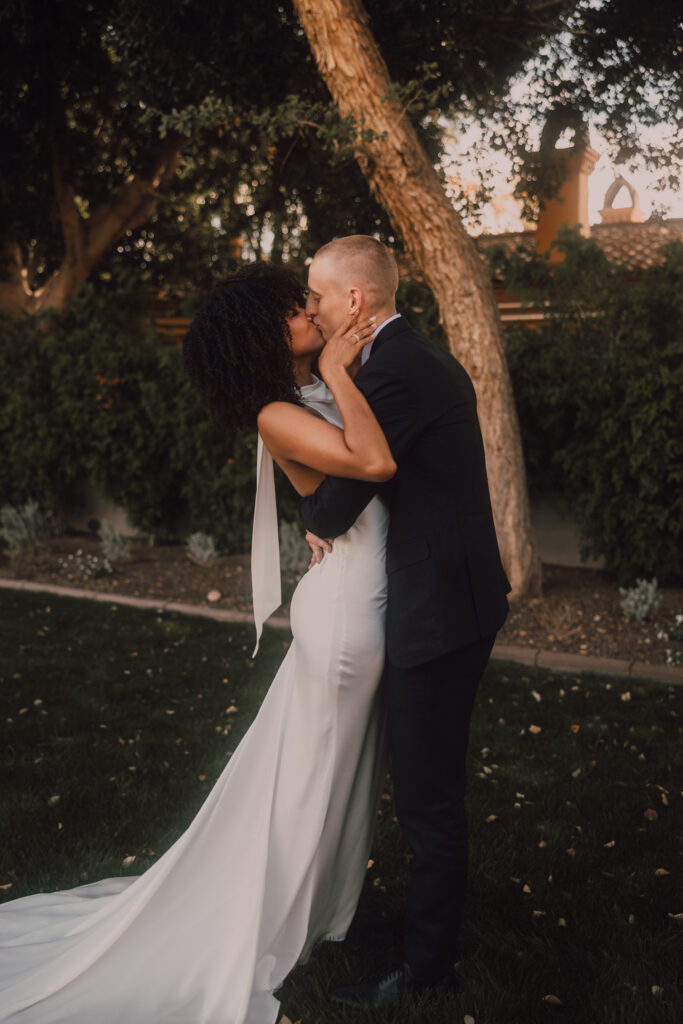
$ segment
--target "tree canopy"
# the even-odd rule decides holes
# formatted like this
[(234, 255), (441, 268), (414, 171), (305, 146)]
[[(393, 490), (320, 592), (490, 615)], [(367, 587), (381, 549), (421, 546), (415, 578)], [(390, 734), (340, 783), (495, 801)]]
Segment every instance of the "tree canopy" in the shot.
[[(230, 259), (230, 240), (241, 235), (247, 254), (262, 252), (267, 240), (275, 258), (296, 258), (335, 234), (369, 230), (391, 239), (391, 224), (371, 195), (351, 153), (351, 126), (341, 121), (316, 71), (304, 33), (289, 2), (254, 0), (248, 4), (218, 4), (204, 0), (116, 0), (104, 6), (88, 0), (7, 0), (0, 13), (0, 103), (2, 108), (0, 198), (4, 287), (0, 286), (0, 308), (10, 308), (20, 289), (25, 312), (41, 308), (30, 300), (70, 266), (75, 286), (95, 268), (132, 262), (149, 284), (205, 279)], [(438, 159), (445, 124), (470, 116), (486, 125), (485, 141), (510, 153), (530, 206), (546, 185), (542, 163), (529, 159), (530, 132), (552, 114), (567, 120), (597, 118), (615, 153), (626, 159), (641, 150), (666, 179), (676, 175), (683, 155), (680, 121), (667, 146), (642, 142), (642, 128), (665, 120), (676, 126), (681, 101), (679, 5), (663, 0), (653, 15), (632, 0), (399, 0), (367, 0), (366, 9), (399, 98), (432, 159)], [(68, 303), (73, 287), (68, 286), (48, 306)], [(512, 87), (526, 74), (530, 85), (523, 93)]]

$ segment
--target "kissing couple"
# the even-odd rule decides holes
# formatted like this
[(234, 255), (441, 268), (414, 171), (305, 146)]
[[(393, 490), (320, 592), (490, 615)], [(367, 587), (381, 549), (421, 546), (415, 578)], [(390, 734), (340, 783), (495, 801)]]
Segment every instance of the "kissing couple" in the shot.
[(387, 1007), (410, 995), (450, 990), (466, 887), (465, 755), (475, 693), (506, 611), (509, 586), (498, 553), (473, 383), (454, 356), (417, 333), (394, 306), (399, 274), (391, 251), (369, 235), (338, 238), (321, 248), (310, 263), (307, 294), (289, 271), (265, 264), (249, 265), (217, 285), (189, 328), (183, 347), (186, 369), (219, 422), (230, 428), (259, 426), (252, 562), (256, 634), (280, 600), (274, 460), (301, 496), (300, 514), (313, 555), (290, 604), (293, 640), (255, 719), (188, 829), (146, 873), (18, 899), (0, 906), (0, 1021), (34, 1024), (271, 1024), (281, 1019), (277, 991), (296, 964), (307, 961), (317, 941), (345, 939), (364, 883), (383, 780), (390, 756), (398, 822), (413, 853), (401, 957), (377, 975), (331, 991), (331, 998), (344, 1006)]

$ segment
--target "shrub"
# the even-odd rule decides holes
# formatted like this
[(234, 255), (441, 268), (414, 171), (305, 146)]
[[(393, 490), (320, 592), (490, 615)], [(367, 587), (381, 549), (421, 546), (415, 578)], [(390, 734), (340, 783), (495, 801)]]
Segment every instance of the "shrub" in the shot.
[[(210, 532), (225, 551), (240, 552), (249, 547), (255, 487), (255, 433), (227, 435), (213, 424), (198, 394), (192, 389), (184, 371), (178, 346), (159, 341), (145, 314), (144, 297), (135, 281), (120, 280), (84, 286), (64, 319), (52, 315), (20, 321), (0, 317), (0, 443), (4, 451), (0, 466), (0, 501), (18, 505), (34, 499), (61, 525), (76, 493), (76, 484), (87, 478), (112, 500), (126, 509), (133, 525), (160, 540), (174, 540), (192, 530)], [(296, 513), (296, 497), (289, 486), (280, 506), (285, 515)]]
[(186, 541), (186, 551), (189, 558), (198, 565), (205, 565), (216, 560), (217, 554), (216, 547), (212, 537), (202, 532), (195, 532), (188, 537)]
[(683, 576), (683, 465), (681, 461), (680, 396), (683, 390), (683, 243), (668, 245), (663, 264), (644, 270), (636, 282), (623, 268), (610, 264), (596, 243), (566, 231), (558, 243), (567, 258), (554, 268), (542, 257), (516, 254), (502, 262), (507, 290), (534, 304), (549, 300), (548, 317), (537, 326), (511, 328), (505, 337), (531, 490), (558, 490), (577, 515), (584, 555), (604, 556), (608, 568), (626, 585), (639, 575), (654, 575), (673, 581)]
[(124, 561), (130, 559), (130, 543), (112, 523), (104, 521), (100, 529), (100, 538), (103, 555), (109, 562)]
[(657, 578), (650, 580), (638, 579), (632, 588), (618, 588), (622, 598), (621, 605), (623, 614), (626, 619), (637, 619), (643, 623), (659, 606), (663, 597), (659, 591)]
[(0, 536), (6, 543), (11, 554), (15, 554), (27, 549), (36, 549), (49, 534), (49, 524), (47, 518), (41, 513), (37, 502), (29, 501), (24, 506), (17, 508), (10, 505), (4, 505), (0, 511)]
[(59, 559), (60, 571), (69, 577), (75, 575), (84, 579), (98, 578), (112, 574), (114, 570), (107, 558), (91, 553), (85, 553), (80, 549), (74, 553)]

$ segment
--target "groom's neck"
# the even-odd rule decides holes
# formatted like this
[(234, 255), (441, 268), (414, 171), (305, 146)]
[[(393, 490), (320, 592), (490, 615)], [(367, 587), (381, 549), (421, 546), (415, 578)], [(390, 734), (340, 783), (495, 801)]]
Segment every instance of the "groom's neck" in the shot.
[(373, 309), (368, 311), (367, 316), (375, 316), (378, 327), (385, 321), (391, 317), (396, 315), (397, 311), (394, 304), (390, 305), (386, 305), (382, 307)]

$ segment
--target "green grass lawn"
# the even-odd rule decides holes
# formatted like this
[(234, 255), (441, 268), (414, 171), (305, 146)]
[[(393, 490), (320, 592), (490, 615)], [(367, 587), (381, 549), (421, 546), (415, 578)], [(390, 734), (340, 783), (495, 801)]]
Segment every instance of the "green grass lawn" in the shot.
[[(400, 951), (400, 918), (410, 856), (394, 820), (389, 781), (383, 798), (373, 859), (355, 922), (345, 944), (326, 944), (287, 980), (282, 997), (288, 1015), (304, 1024), (462, 1022), (469, 1016), (478, 1024), (531, 1024), (553, 1020), (586, 1024), (672, 1024), (683, 1020), (683, 1001), (675, 989), (675, 966), (681, 949), (680, 830), (681, 779), (673, 776), (681, 739), (680, 690), (601, 677), (554, 675), (495, 663), (484, 678), (475, 712), (470, 754), (471, 879), (459, 970), (462, 993), (437, 1000), (407, 1002), (403, 1011), (350, 1013), (327, 1002), (326, 990), (389, 964)], [(255, 665), (250, 660), (254, 629), (103, 604), (0, 591), (0, 719), (3, 723), (0, 878), (2, 899), (145, 869), (185, 829), (253, 717), (289, 642), (286, 633), (267, 632)], [(562, 1006), (543, 1000), (554, 995)]]

